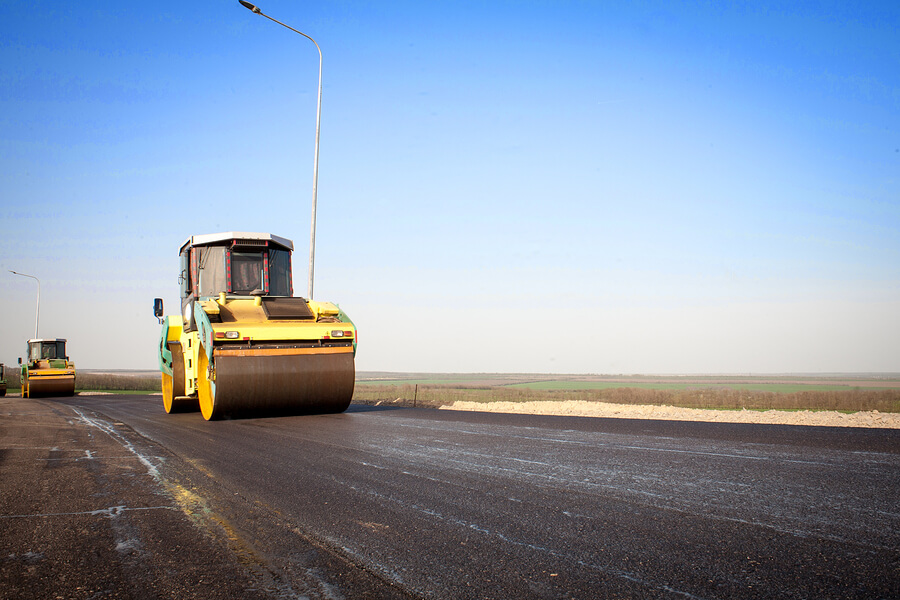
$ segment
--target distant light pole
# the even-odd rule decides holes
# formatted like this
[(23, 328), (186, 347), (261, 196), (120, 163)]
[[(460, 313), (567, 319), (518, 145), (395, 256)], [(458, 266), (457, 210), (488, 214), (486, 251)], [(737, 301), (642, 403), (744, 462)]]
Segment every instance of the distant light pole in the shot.
[(305, 37), (314, 43), (319, 53), (319, 67), (318, 90), (315, 145), (314, 168), (314, 176), (312, 196), (312, 205), (309, 266), (308, 293), (308, 299), (312, 299), (313, 293), (315, 247), (316, 219), (317, 191), (319, 144), (322, 93), (322, 53), (320, 48), (312, 37), (285, 24), (261, 12), (260, 8), (245, 0), (239, 0), (240, 4), (253, 12), (262, 16), (288, 29)]
[(39, 321), (40, 299), (40, 281), (37, 277), (9, 270), (9, 272), (19, 276), (28, 277), (36, 280), (38, 285), (36, 312), (35, 330), (34, 339), (39, 339), (38, 335), (39, 329)]

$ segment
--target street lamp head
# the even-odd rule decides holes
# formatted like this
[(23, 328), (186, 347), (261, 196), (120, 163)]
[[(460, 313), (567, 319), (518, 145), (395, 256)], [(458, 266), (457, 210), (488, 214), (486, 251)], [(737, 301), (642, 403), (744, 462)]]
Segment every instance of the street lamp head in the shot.
[(246, 1), (247, 0), (239, 0), (240, 4), (242, 5), (253, 12), (257, 14), (261, 14), (261, 10), (258, 7), (251, 3)]
[(38, 288), (37, 295), (36, 314), (35, 331), (34, 339), (39, 339), (39, 325), (40, 301), (40, 286), (41, 288), (40, 280), (35, 276), (30, 275), (17, 272), (13, 270), (8, 271), (13, 274), (30, 278), (34, 279), (37, 283)]

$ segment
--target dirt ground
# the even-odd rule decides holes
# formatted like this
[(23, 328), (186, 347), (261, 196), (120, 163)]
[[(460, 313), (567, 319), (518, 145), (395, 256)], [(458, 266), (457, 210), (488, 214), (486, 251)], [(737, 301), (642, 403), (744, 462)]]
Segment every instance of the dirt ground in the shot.
[(644, 405), (630, 405), (580, 401), (495, 402), (489, 403), (459, 401), (441, 408), (445, 409), (528, 414), (603, 417), (623, 418), (748, 423), (805, 425), (812, 426), (863, 427), (900, 429), (900, 414), (865, 411), (849, 414), (832, 411), (795, 411), (710, 410)]

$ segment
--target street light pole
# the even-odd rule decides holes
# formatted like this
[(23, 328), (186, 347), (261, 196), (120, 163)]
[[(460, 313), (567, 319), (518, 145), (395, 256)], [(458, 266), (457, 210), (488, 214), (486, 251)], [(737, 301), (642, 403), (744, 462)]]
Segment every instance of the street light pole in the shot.
[(31, 278), (37, 281), (38, 286), (37, 297), (36, 313), (35, 330), (34, 339), (39, 339), (38, 335), (39, 329), (39, 321), (40, 299), (40, 281), (37, 277), (9, 270), (10, 273), (17, 275)]
[(265, 14), (256, 6), (245, 0), (239, 0), (240, 4), (253, 12), (262, 16), (308, 39), (314, 43), (318, 51), (319, 55), (318, 95), (317, 106), (314, 167), (314, 175), (312, 195), (312, 204), (309, 265), (308, 294), (308, 299), (312, 299), (313, 292), (316, 224), (317, 189), (319, 147), (320, 127), (322, 94), (322, 53), (320, 47), (312, 37), (281, 22)]

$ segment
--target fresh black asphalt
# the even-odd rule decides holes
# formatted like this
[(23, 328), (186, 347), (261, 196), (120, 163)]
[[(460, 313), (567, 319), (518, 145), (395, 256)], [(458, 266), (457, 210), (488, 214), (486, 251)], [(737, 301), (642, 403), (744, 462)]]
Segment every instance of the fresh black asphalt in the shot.
[[(0, 597), (54, 597), (48, 594), (12, 595), (12, 590), (56, 591), (49, 579), (62, 576), (75, 583), (62, 598), (240, 597), (301, 598), (900, 598), (900, 431), (888, 430), (552, 417), (352, 406), (347, 413), (205, 422), (199, 414), (165, 415), (158, 396), (78, 396), (62, 400), (0, 399)], [(75, 552), (92, 556), (88, 578), (70, 558)]]

